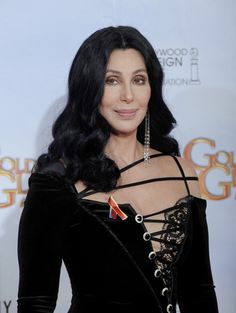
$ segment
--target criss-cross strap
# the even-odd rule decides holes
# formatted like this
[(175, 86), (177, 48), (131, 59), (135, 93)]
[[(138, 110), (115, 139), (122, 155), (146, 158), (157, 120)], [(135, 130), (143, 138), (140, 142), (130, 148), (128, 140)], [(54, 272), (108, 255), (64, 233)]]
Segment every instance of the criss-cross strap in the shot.
[[(185, 178), (181, 177), (166, 177), (154, 178), (146, 180), (143, 180), (136, 182), (126, 184), (117, 186), (114, 189), (114, 190), (126, 188), (150, 183), (154, 182), (163, 181), (181, 181), (185, 179), (186, 180), (198, 180), (198, 178), (194, 176), (185, 176)], [(85, 188), (85, 189), (78, 193), (78, 197), (81, 198), (92, 195), (98, 193), (103, 191), (95, 190), (90, 191), (89, 192), (90, 188)]]
[[(190, 192), (189, 187), (187, 182), (187, 178), (186, 177), (183, 169), (179, 161), (176, 156), (173, 156), (172, 154), (172, 156), (176, 163), (179, 169), (184, 181), (188, 195), (190, 195)], [(197, 180), (198, 180), (197, 176), (196, 179)]]
[[(198, 177), (194, 176), (185, 176), (183, 169), (180, 164), (178, 160), (175, 156), (172, 156), (176, 162), (181, 173), (181, 176), (173, 176), (163, 177), (153, 178), (125, 184), (114, 187), (114, 190), (132, 187), (144, 184), (161, 181), (179, 181), (183, 180), (185, 184), (187, 191), (188, 195), (190, 195), (190, 191), (187, 182), (187, 180), (198, 180)], [(82, 198), (98, 193), (103, 191), (101, 190), (92, 190), (88, 187), (86, 187), (86, 188), (79, 192), (79, 193), (76, 191), (78, 198)], [(144, 159), (142, 158), (120, 169), (120, 172), (123, 172), (133, 167), (142, 162), (143, 162)], [(162, 153), (158, 153), (150, 156), (150, 158), (161, 157), (159, 156), (164, 156), (167, 154)]]
[[(100, 192), (100, 190), (96, 190), (88, 191), (91, 190), (89, 187), (87, 187), (81, 191), (79, 193), (73, 185), (73, 190), (76, 191), (78, 198), (80, 199), (93, 194)], [(144, 161), (144, 158), (141, 158), (137, 160), (120, 169), (120, 173), (124, 172), (140, 163)], [(166, 154), (162, 153), (157, 153), (150, 156), (150, 159), (157, 157), (163, 156)], [(138, 184), (143, 182), (137, 182)], [(126, 185), (122, 185), (124, 186)], [(125, 187), (121, 187), (123, 188)]]

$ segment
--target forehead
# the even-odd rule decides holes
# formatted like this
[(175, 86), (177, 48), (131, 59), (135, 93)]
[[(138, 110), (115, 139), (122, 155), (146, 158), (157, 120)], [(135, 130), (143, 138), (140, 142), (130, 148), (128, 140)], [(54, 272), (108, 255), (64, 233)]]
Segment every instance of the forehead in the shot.
[(144, 59), (142, 55), (139, 51), (130, 48), (130, 49), (114, 49), (110, 55), (107, 66), (107, 69), (118, 70), (126, 69), (127, 70), (135, 70), (139, 68), (142, 69), (140, 68), (146, 69), (145, 63)]

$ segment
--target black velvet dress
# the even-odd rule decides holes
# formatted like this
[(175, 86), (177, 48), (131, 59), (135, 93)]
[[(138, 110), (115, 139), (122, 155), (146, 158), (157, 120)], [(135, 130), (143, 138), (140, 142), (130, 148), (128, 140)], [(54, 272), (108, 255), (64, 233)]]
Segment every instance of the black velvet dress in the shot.
[[(58, 291), (61, 263), (64, 262), (71, 282), (72, 290), (72, 300), (68, 313), (92, 313), (97, 312), (108, 313), (137, 313), (141, 312), (154, 313), (176, 312), (177, 302), (181, 313), (218, 313), (217, 303), (210, 266), (208, 246), (208, 234), (205, 211), (206, 207), (206, 200), (192, 196), (189, 191), (187, 181), (198, 179), (194, 177), (186, 177), (177, 159), (173, 157), (181, 172), (179, 177), (158, 178), (117, 187), (122, 188), (164, 180), (181, 180), (185, 182), (188, 195), (177, 201), (174, 206), (143, 216), (137, 213), (130, 204), (119, 204), (120, 211), (128, 217), (123, 220), (119, 217), (111, 218), (111, 210), (108, 203), (83, 198), (96, 192), (86, 189), (79, 194), (73, 185), (69, 184), (64, 177), (64, 169), (60, 162), (56, 162), (39, 172), (32, 174), (29, 180), (29, 189), (22, 214), (19, 227), (18, 249), (20, 273), (18, 300), (18, 313), (51, 313), (55, 309)], [(161, 230), (149, 233), (148, 228), (149, 223), (161, 225)], [(142, 161), (138, 160), (120, 171), (126, 170)], [(160, 244), (158, 251), (153, 248), (153, 242)]]

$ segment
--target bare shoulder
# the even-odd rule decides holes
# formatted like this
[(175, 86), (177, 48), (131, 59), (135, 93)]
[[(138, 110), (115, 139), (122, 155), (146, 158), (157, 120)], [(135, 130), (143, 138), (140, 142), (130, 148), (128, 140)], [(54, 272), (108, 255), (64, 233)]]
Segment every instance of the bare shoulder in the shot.
[[(188, 160), (182, 157), (176, 157), (180, 164), (183, 170), (186, 177), (194, 177), (198, 178), (197, 172), (196, 171), (191, 162), (191, 161)], [(197, 180), (187, 180), (188, 186), (189, 186), (190, 194), (192, 195), (200, 198), (201, 196), (199, 185), (199, 181)]]
[(178, 157), (180, 156), (176, 157), (180, 164), (183, 169), (183, 170), (185, 174), (185, 176), (192, 176), (197, 177), (197, 174), (195, 168), (193, 166), (192, 162), (182, 157)]

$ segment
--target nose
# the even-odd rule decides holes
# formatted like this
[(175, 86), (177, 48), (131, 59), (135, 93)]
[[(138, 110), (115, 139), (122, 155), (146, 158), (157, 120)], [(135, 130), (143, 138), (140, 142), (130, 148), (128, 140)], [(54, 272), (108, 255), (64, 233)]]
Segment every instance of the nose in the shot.
[(122, 87), (120, 98), (121, 98), (121, 101), (125, 101), (127, 103), (131, 103), (133, 101), (134, 97), (132, 88), (130, 84), (129, 83), (125, 84), (125, 82)]

